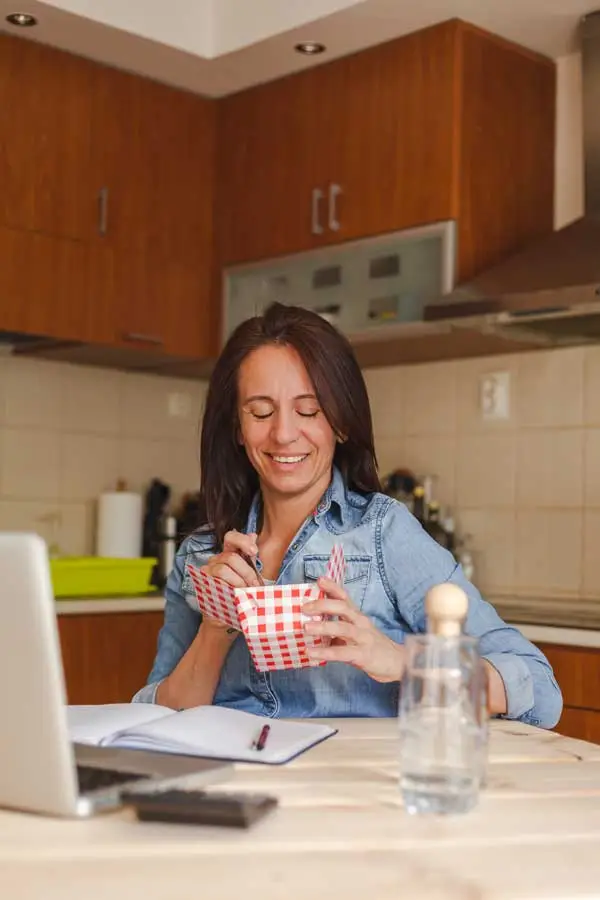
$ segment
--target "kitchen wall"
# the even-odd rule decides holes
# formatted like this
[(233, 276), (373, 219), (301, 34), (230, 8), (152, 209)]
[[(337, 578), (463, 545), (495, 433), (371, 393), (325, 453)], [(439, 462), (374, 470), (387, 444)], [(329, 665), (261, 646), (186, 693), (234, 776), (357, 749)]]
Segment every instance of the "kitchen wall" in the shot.
[(154, 475), (172, 485), (175, 495), (198, 488), (198, 429), (205, 388), (204, 383), (9, 357), (0, 360), (0, 529), (34, 529), (51, 542), (57, 541), (63, 553), (86, 554), (94, 549), (95, 500), (99, 493), (114, 486), (119, 477), (125, 478), (132, 489), (143, 491)]
[[(419, 474), (437, 474), (436, 492), (440, 501), (454, 509), (459, 531), (473, 535), (478, 585), (491, 595), (507, 593), (549, 597), (600, 597), (600, 348), (573, 348), (491, 358), (372, 370), (365, 373), (373, 407), (377, 450), (382, 472), (406, 465)], [(504, 421), (484, 422), (480, 410), (480, 378), (485, 374), (503, 371), (510, 374), (510, 417)]]

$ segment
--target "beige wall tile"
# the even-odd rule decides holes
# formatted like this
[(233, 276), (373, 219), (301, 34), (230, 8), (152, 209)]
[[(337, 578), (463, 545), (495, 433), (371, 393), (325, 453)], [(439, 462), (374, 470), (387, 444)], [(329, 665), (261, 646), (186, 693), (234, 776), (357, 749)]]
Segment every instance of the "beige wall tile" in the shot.
[(199, 486), (199, 465), (196, 445), (192, 443), (184, 444), (166, 441), (155, 441), (127, 438), (122, 441), (120, 455), (122, 472), (132, 490), (145, 492), (153, 478), (159, 478), (172, 488), (172, 498), (176, 500), (182, 493), (197, 490)]
[(1, 454), (0, 477), (0, 494), (3, 498), (41, 500), (57, 500), (59, 494), (60, 452), (60, 436), (58, 432), (29, 429), (3, 428), (0, 437)]
[(404, 409), (406, 373), (401, 366), (376, 369), (369, 369), (364, 373), (372, 412), (374, 433), (377, 438), (398, 437), (404, 434)]
[(70, 432), (111, 435), (118, 435), (120, 428), (120, 412), (121, 390), (123, 382), (128, 376), (120, 372), (92, 367), (72, 366), (65, 366), (64, 377), (65, 387), (62, 405), (60, 425), (62, 430)]
[(583, 348), (570, 348), (550, 351), (540, 351), (519, 355), (518, 388), (516, 395), (517, 422), (520, 427), (575, 426), (583, 424), (583, 396), (584, 352)]
[(402, 439), (396, 438), (390, 438), (376, 437), (375, 442), (375, 446), (379, 469), (379, 474), (381, 479), (396, 469), (405, 467), (405, 460), (404, 443)]
[(583, 522), (581, 510), (518, 510), (517, 515), (516, 546), (516, 588), (523, 592), (557, 594), (563, 593), (577, 595), (582, 586), (582, 556)]
[(61, 553), (67, 555), (80, 556), (95, 555), (95, 535), (96, 503), (91, 501), (86, 503), (61, 503), (60, 510), (61, 514), (58, 540)]
[(457, 523), (459, 536), (469, 536), (469, 546), (473, 552), (475, 572), (473, 580), (482, 593), (500, 590), (509, 590), (514, 585), (515, 567), (515, 510), (481, 509), (462, 509), (459, 514)]
[(0, 502), (0, 530), (7, 531), (31, 531), (38, 534), (50, 544), (60, 539), (61, 511), (58, 503), (50, 501), (7, 500), (3, 499)]
[(59, 490), (61, 501), (86, 501), (94, 499), (101, 493), (115, 488), (117, 480), (120, 476), (118, 445), (116, 438), (77, 434), (62, 432), (61, 439), (60, 485)]
[(514, 433), (501, 433), (503, 434), (459, 436), (457, 444), (456, 475), (456, 502), (462, 508), (512, 507), (515, 503), (516, 473), (516, 439)]
[(68, 383), (64, 380), (65, 365), (46, 361), (21, 358), (13, 358), (6, 360), (5, 381), (5, 423), (13, 427), (30, 427), (49, 430), (58, 430), (61, 425), (61, 403)]
[[(126, 437), (171, 440), (199, 440), (199, 423), (205, 395), (205, 388), (201, 383), (182, 379), (172, 379), (149, 375), (129, 374), (123, 381), (121, 433)], [(170, 414), (169, 397), (174, 394), (178, 394), (187, 398), (189, 405), (189, 415), (184, 417)]]
[(583, 557), (583, 593), (588, 596), (600, 599), (600, 511), (585, 511), (584, 516)]
[(588, 508), (595, 507), (600, 508), (600, 429), (587, 429), (584, 433), (584, 467), (583, 490), (583, 505)]
[(405, 433), (409, 435), (454, 434), (456, 430), (456, 367), (454, 362), (444, 362), (425, 365), (407, 366), (406, 371)]
[(406, 466), (415, 472), (417, 477), (428, 475), (434, 475), (433, 490), (433, 498), (442, 504), (454, 506), (455, 499), (456, 437), (452, 436), (425, 437), (410, 437), (405, 439), (404, 446), (404, 458)]
[(519, 508), (552, 507), (581, 507), (583, 498), (583, 455), (584, 433), (582, 429), (538, 429), (519, 432), (517, 439), (517, 504)]
[(584, 363), (584, 422), (588, 425), (600, 426), (600, 346), (590, 347), (585, 349)]
[[(456, 362), (457, 384), (457, 428), (460, 433), (484, 432), (488, 433), (500, 430), (514, 429), (516, 417), (515, 402), (518, 373), (518, 357), (513, 355), (464, 360)], [(510, 377), (509, 419), (487, 421), (483, 419), (480, 406), (481, 388), (481, 380), (484, 376), (499, 372), (508, 372)]]

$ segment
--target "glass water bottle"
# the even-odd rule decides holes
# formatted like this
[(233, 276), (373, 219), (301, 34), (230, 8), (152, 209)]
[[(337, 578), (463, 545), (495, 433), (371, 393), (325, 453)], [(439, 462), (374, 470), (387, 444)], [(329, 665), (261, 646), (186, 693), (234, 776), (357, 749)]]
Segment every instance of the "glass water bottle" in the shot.
[(406, 665), (401, 687), (399, 710), (400, 744), (400, 787), (405, 807), (409, 813), (461, 813), (470, 810), (477, 802), (485, 770), (488, 722), (487, 701), (487, 680), (483, 662), (478, 651), (478, 640), (462, 633), (468, 607), (468, 599), (464, 591), (455, 584), (445, 583), (432, 588), (426, 597), (427, 633), (406, 636)]

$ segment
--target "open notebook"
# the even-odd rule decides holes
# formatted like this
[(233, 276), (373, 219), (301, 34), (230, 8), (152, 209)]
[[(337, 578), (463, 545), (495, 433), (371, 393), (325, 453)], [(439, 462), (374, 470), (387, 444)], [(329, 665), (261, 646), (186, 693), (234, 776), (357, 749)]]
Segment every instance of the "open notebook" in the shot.
[[(336, 733), (336, 729), (316, 722), (272, 719), (219, 706), (201, 706), (178, 712), (158, 705), (142, 704), (108, 704), (93, 706), (71, 706), (67, 707), (70, 738), (76, 743), (144, 750), (226, 760), (282, 764)], [(256, 750), (253, 746), (265, 724), (271, 726), (264, 750)]]

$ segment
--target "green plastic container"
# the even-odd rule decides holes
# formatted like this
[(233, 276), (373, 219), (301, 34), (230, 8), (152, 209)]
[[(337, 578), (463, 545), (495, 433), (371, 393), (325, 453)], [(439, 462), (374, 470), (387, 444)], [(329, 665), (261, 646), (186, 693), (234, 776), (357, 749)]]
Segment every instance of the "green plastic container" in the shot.
[(156, 587), (150, 584), (150, 577), (157, 560), (153, 558), (139, 558), (131, 559), (88, 557), (64, 557), (50, 560), (51, 577), (55, 598), (110, 597), (141, 595), (157, 591)]

